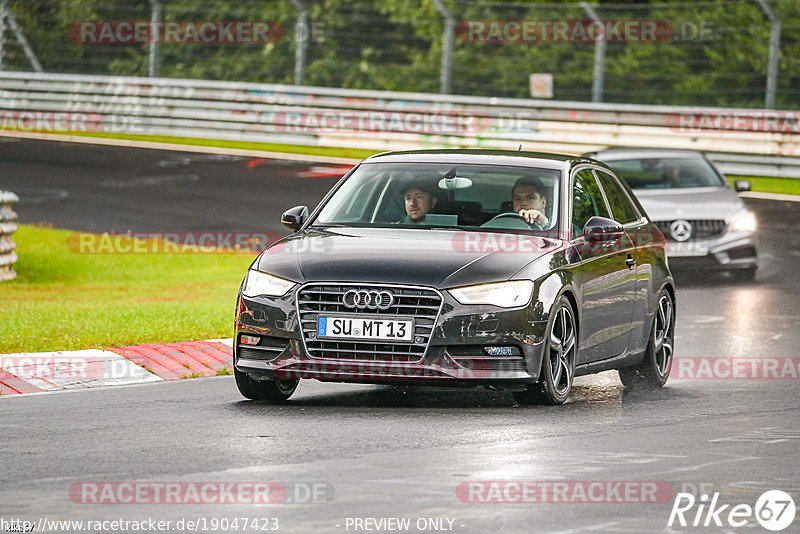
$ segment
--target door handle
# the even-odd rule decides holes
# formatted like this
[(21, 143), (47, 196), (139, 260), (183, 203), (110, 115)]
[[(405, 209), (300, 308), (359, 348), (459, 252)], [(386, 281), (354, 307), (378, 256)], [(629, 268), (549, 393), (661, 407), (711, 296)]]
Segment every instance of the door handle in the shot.
[(635, 258), (633, 258), (631, 254), (628, 254), (626, 259), (625, 262), (627, 266), (631, 269), (636, 265), (636, 261)]

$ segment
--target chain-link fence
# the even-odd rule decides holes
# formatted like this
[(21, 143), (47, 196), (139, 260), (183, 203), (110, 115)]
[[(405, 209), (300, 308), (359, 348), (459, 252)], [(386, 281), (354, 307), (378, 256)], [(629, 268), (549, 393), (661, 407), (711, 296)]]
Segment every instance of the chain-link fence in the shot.
[(564, 100), (676, 105), (798, 109), (800, 105), (800, 0), (726, 0), (698, 2), (592, 4), (584, 3), (494, 2), (471, 0), (159, 0), (131, 2), (127, 0), (0, 0), (0, 69), (11, 70), (250, 81), (335, 87), (513, 97), (541, 96)]

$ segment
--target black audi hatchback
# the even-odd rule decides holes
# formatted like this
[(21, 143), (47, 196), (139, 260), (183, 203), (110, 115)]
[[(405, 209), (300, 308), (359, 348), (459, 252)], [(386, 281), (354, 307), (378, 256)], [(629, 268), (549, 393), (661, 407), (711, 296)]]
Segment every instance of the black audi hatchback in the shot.
[(667, 381), (672, 363), (675, 316), (675, 287), (666, 261), (664, 237), (623, 182), (606, 165), (590, 159), (559, 155), (501, 151), (438, 150), (385, 153), (367, 158), (344, 176), (311, 214), (304, 205), (285, 211), (281, 220), (293, 233), (264, 250), (249, 268), (240, 290), (235, 319), (234, 357), (236, 382), (241, 394), (250, 399), (277, 402), (290, 398), (301, 379), (342, 382), (417, 385), (484, 386), (511, 390), (518, 402), (560, 404), (567, 400), (575, 376), (616, 368), (627, 388), (660, 387)]

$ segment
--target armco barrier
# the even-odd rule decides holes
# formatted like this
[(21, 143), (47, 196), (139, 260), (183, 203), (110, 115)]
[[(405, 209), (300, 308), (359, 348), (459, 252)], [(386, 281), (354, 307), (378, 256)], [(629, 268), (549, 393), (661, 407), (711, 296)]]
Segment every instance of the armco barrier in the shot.
[(0, 130), (86, 131), (379, 149), (450, 147), (517, 148), (577, 154), (610, 146), (631, 146), (706, 150), (723, 171), (766, 176), (800, 177), (800, 112), (590, 103), (378, 91), (197, 80), (9, 72), (0, 72)]
[(18, 229), (15, 223), (18, 215), (12, 210), (12, 205), (18, 201), (18, 197), (13, 193), (0, 190), (0, 282), (15, 278), (16, 274), (12, 267), (17, 259), (16, 250), (16, 245), (11, 235)]

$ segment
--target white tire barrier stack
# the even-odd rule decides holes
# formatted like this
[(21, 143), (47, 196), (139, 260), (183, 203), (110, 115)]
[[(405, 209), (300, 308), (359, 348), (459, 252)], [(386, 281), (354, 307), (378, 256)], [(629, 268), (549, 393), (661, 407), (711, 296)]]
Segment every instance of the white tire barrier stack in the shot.
[(10, 280), (16, 277), (16, 273), (13, 269), (13, 264), (17, 261), (16, 245), (11, 235), (17, 230), (16, 220), (18, 215), (12, 210), (12, 205), (19, 201), (18, 197), (14, 193), (0, 190), (0, 281)]

